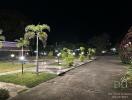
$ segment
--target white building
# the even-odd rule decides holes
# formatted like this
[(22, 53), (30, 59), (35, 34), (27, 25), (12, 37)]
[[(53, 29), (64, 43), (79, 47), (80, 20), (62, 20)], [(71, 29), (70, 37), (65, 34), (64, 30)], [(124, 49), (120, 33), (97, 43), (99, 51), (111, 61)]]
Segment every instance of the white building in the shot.
[[(9, 58), (11, 54), (15, 54), (17, 56), (21, 55), (21, 50), (22, 52), (21, 48), (17, 47), (17, 43), (15, 42), (4, 41), (0, 41), (0, 48), (1, 46), (0, 51), (0, 59), (4, 59)], [(23, 53), (30, 51), (27, 49), (22, 50), (25, 52)]]

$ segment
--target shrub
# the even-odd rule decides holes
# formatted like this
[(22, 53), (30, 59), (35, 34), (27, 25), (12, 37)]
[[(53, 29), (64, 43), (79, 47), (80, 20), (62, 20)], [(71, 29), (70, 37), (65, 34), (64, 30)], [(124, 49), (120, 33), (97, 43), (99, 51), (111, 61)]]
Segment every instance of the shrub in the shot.
[(65, 61), (66, 65), (71, 66), (73, 66), (74, 61), (74, 57), (73, 53), (70, 49), (64, 48), (63, 49), (61, 52), (61, 56), (64, 61)]
[(83, 52), (84, 52), (85, 48), (84, 47), (80, 47), (80, 51)]
[(80, 47), (80, 51), (81, 51), (79, 55), (80, 55), (79, 58), (79, 59), (82, 63), (85, 59), (85, 52), (84, 54), (85, 48), (84, 47)]
[(5, 100), (9, 98), (9, 91), (5, 89), (0, 89), (0, 100)]
[(85, 59), (85, 55), (84, 54), (80, 54), (80, 57), (79, 58), (82, 63)]
[(51, 51), (48, 53), (48, 57), (53, 57), (53, 51)]
[(94, 55), (95, 57), (96, 51), (96, 50), (92, 48), (88, 48), (88, 52), (87, 53), (88, 59), (91, 59)]

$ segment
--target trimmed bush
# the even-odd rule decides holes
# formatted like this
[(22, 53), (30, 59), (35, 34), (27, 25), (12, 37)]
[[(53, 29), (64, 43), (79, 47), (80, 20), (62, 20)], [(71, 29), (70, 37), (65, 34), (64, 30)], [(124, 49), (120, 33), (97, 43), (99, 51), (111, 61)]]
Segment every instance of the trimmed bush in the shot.
[(86, 59), (85, 58), (84, 54), (80, 54), (79, 60), (82, 62)]
[(5, 89), (0, 89), (0, 100), (7, 100), (10, 96), (9, 95), (9, 91)]
[(68, 67), (73, 66), (74, 61), (74, 57), (73, 53), (70, 49), (64, 48), (63, 49), (61, 52), (61, 56), (64, 61), (65, 61), (66, 65), (70, 66)]
[(90, 48), (88, 48), (88, 52), (87, 53), (88, 59), (90, 59), (95, 56), (96, 52), (96, 49)]
[(51, 51), (48, 53), (48, 57), (53, 57), (53, 51)]
[(80, 47), (80, 53), (79, 56), (80, 54), (79, 59), (82, 63), (85, 59), (85, 48), (84, 47)]

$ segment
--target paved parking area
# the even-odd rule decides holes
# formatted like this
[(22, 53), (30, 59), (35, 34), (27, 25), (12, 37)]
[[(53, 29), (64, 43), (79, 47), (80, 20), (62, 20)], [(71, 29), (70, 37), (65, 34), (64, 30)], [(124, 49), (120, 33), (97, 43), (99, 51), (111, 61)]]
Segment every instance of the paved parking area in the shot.
[[(120, 61), (117, 57), (107, 56), (105, 57), (101, 57), (97, 60), (93, 62), (83, 65), (77, 68), (66, 73), (65, 75), (61, 76), (58, 77), (47, 82), (41, 84), (35, 87), (30, 90), (19, 95), (14, 98), (10, 99), (13, 100), (55, 100), (113, 100), (111, 95), (108, 95), (116, 91), (113, 90), (113, 84), (114, 80), (119, 80), (122, 75), (125, 71), (125, 70), (124, 66), (120, 63)], [(118, 100), (123, 100), (121, 99), (115, 99)], [(130, 100), (132, 100), (130, 98), (132, 97), (129, 97)], [(127, 100), (129, 99), (124, 99)]]

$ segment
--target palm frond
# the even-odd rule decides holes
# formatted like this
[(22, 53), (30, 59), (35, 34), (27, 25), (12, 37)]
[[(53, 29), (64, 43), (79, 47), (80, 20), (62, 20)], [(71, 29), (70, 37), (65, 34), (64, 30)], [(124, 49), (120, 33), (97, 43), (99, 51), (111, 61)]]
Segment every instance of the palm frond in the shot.
[(28, 40), (29, 39), (31, 39), (35, 37), (35, 33), (33, 32), (27, 32), (26, 34), (25, 32), (24, 38)]
[(35, 25), (29, 25), (25, 28), (25, 32), (27, 32), (32, 31), (30, 32), (35, 31), (36, 31)]
[(19, 38), (21, 39), (17, 40), (17, 47), (20, 47), (29, 45), (29, 41), (23, 38)]

